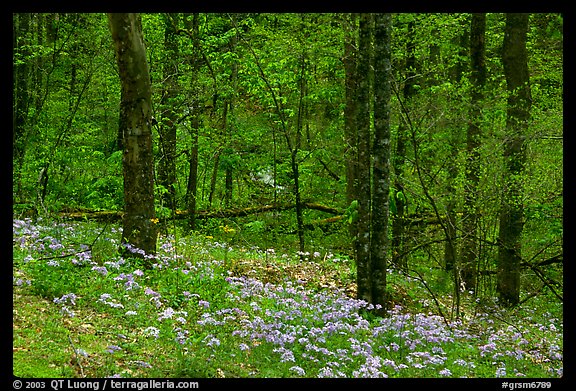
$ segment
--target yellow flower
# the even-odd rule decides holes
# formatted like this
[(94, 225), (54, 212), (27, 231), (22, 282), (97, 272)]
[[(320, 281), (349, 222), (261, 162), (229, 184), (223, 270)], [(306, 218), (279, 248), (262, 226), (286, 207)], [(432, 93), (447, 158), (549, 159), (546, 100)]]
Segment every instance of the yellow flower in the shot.
[(158, 218), (153, 218), (149, 220), (155, 224), (156, 224), (160, 221), (159, 220)]

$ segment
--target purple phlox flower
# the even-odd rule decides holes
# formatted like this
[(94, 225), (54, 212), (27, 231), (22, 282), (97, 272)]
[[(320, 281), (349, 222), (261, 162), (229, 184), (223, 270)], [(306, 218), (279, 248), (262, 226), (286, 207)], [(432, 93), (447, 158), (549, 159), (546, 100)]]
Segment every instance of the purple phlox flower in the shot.
[(53, 302), (57, 304), (65, 304), (69, 302), (70, 304), (74, 305), (76, 304), (75, 301), (77, 297), (74, 293), (68, 293), (59, 298), (54, 298)]
[(441, 370), (440, 369), (439, 373), (441, 376), (445, 376), (447, 377), (452, 375), (451, 371), (449, 369), (445, 368)]
[(306, 374), (305, 370), (298, 366), (293, 366), (289, 368), (289, 370), (294, 372), (298, 375), (300, 376), (304, 376)]
[(90, 250), (86, 251), (83, 251), (79, 253), (76, 254), (77, 260), (75, 259), (72, 260), (72, 263), (79, 265), (81, 265), (85, 263), (90, 263), (92, 255)]
[(105, 294), (101, 294), (100, 298), (98, 301), (111, 307), (112, 308), (124, 308), (124, 307), (121, 303), (117, 303), (107, 299), (111, 299), (111, 295), (109, 294), (103, 293)]
[(281, 357), (280, 362), (285, 362), (289, 361), (291, 362), (295, 362), (295, 360), (294, 355), (292, 351), (283, 347), (279, 347), (281, 348), (276, 348), (272, 350), (275, 352), (280, 353)]
[(160, 315), (158, 319), (160, 321), (164, 319), (170, 319), (175, 313), (175, 311), (170, 307), (169, 307), (159, 314)]
[(158, 297), (161, 295), (150, 288), (148, 287), (146, 287), (144, 292), (146, 295), (150, 295), (154, 297)]
[(203, 341), (206, 345), (207, 346), (220, 346), (220, 340), (217, 338), (210, 334), (211, 335), (206, 336)]
[(151, 336), (155, 338), (156, 340), (159, 336), (160, 331), (158, 328), (150, 326), (151, 327), (148, 327), (143, 331), (145, 336), (149, 337)]
[(133, 360), (133, 364), (135, 364), (141, 367), (146, 368), (152, 368), (152, 365), (146, 362), (138, 360), (134, 361)]
[(496, 344), (493, 342), (487, 343), (489, 344), (479, 346), (480, 353), (481, 357), (483, 357), (487, 355), (487, 354), (495, 351), (496, 349)]
[(181, 345), (185, 344), (187, 340), (189, 332), (188, 330), (183, 330), (179, 328), (176, 329), (177, 334), (175, 340), (175, 341)]
[(240, 343), (242, 344), (238, 344), (240, 345), (238, 346), (240, 350), (245, 351), (250, 349), (250, 348), (247, 344), (243, 343)]
[(64, 246), (55, 239), (54, 238), (50, 238), (51, 240), (51, 244), (50, 242), (49, 248), (53, 250), (56, 250), (64, 248)]
[(105, 266), (94, 266), (93, 265), (92, 270), (96, 271), (104, 276), (106, 276), (108, 273), (108, 271)]
[(118, 346), (114, 345), (109, 345), (106, 350), (107, 352), (112, 354), (116, 352), (117, 351), (122, 350), (122, 348)]

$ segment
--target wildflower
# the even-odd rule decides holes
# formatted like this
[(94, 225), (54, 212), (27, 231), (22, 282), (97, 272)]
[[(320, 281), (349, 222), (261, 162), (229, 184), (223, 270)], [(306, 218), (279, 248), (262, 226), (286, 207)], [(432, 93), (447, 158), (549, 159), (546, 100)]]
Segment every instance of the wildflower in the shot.
[(442, 370), (438, 373), (442, 376), (451, 376), (452, 374), (450, 370), (446, 368)]
[(155, 292), (155, 291), (148, 287), (146, 287), (144, 292), (146, 295), (159, 296), (160, 296), (159, 293)]
[(177, 317), (175, 320), (180, 323), (185, 324), (187, 322), (185, 318), (181, 317)]
[(108, 274), (108, 271), (105, 266), (95, 266), (90, 270), (93, 270), (105, 276)]
[(500, 377), (505, 377), (506, 375), (506, 368), (504, 367), (499, 367), (496, 371), (496, 372), (495, 376), (499, 378)]
[(160, 321), (164, 319), (171, 319), (175, 312), (171, 307), (169, 307), (163, 311), (160, 315), (158, 319)]
[(128, 316), (137, 315), (137, 312), (135, 311), (128, 311), (124, 314)]
[(152, 365), (148, 363), (143, 361), (137, 360), (138, 361), (134, 361), (133, 363), (141, 367), (146, 368), (152, 368)]
[(206, 346), (220, 346), (220, 341), (219, 339), (212, 336), (213, 335), (208, 335), (204, 340)]
[(239, 345), (239, 349), (243, 351), (249, 350), (250, 349), (248, 345), (244, 343), (242, 343)]
[(154, 327), (150, 326), (151, 327), (147, 327), (144, 331), (145, 336), (149, 337), (151, 336), (155, 338), (156, 340), (159, 336), (160, 330)]
[(187, 340), (188, 330), (185, 330), (177, 329), (177, 335), (175, 339), (176, 342), (182, 345), (185, 344), (186, 340)]
[(68, 299), (72, 305), (76, 305), (75, 300), (77, 297), (74, 293), (64, 294), (61, 298), (54, 298), (53, 302), (57, 304), (64, 304), (68, 302)]
[(118, 346), (114, 345), (109, 345), (106, 350), (107, 352), (112, 354), (116, 352), (117, 351), (122, 350), (122, 348)]
[(306, 374), (305, 370), (298, 366), (293, 366), (288, 369), (294, 372), (298, 375), (300, 376), (304, 376)]

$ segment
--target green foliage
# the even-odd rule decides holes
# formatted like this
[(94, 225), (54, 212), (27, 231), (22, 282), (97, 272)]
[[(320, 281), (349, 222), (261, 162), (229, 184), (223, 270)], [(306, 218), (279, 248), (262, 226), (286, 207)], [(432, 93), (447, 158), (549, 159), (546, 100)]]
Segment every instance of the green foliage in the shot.
[[(343, 59), (343, 14), (202, 13), (198, 15), (199, 48), (193, 44), (190, 15), (180, 15), (175, 50), (167, 45), (164, 14), (141, 15), (153, 89), (153, 113), (158, 122), (153, 127), (155, 158), (161, 159), (158, 127), (167, 125), (166, 107), (173, 109), (176, 132), (176, 209), (185, 209), (194, 134), (198, 134), (198, 169), (196, 207), (200, 210), (223, 208), (226, 204), (226, 170), (232, 174), (232, 197), (228, 206), (236, 208), (295, 202), (291, 153), (297, 143), (300, 199), (344, 210), (342, 223), (314, 225), (327, 217), (327, 213), (307, 210), (304, 215), (306, 250), (350, 254), (354, 251), (347, 226), (357, 221), (357, 202), (346, 202), (346, 168), (351, 155), (343, 141), (345, 96)], [(476, 152), (479, 164), (478, 185), (473, 211), (465, 210), (464, 197), (469, 171), (466, 132), (471, 120), (469, 52), (467, 41), (471, 14), (422, 14), (400, 13), (394, 15), (392, 49), (394, 79), (391, 103), (392, 162), (396, 162), (390, 176), (390, 223), (396, 222), (398, 201), (409, 202), (400, 252), (406, 253), (407, 264), (424, 276), (432, 292), (444, 300), (445, 310), (455, 303), (452, 276), (441, 269), (446, 237), (432, 210), (445, 217), (450, 206), (456, 217), (457, 248), (466, 233), (461, 230), (467, 212), (478, 212), (478, 268), (482, 275), (477, 295), (483, 298), (494, 294), (500, 207), (507, 108), (505, 83), (500, 56), (506, 15), (487, 13), (486, 48), (487, 82), (483, 101), (479, 102), (481, 135)], [(30, 64), (25, 80), (15, 77), (15, 96), (27, 82), (26, 120), (21, 136), (14, 132), (15, 145), (24, 145), (25, 152), (20, 162), (13, 153), (13, 214), (17, 217), (67, 209), (123, 210), (122, 150), (117, 150), (120, 87), (105, 14), (32, 14), (28, 31), (15, 31), (15, 39), (23, 45), (14, 50), (13, 65)], [(563, 15), (542, 12), (531, 15), (528, 48), (532, 100), (531, 123), (526, 139), (527, 164), (521, 178), (525, 216), (522, 259), (536, 264), (563, 252)], [(194, 238), (207, 235), (224, 244), (291, 250), (298, 247), (294, 209), (230, 219), (198, 219)], [(92, 297), (88, 287), (104, 283), (104, 279), (85, 279), (86, 269), (69, 264), (70, 257), (61, 259), (61, 267), (47, 266), (48, 259), (32, 261), (26, 266), (35, 277), (30, 290), (48, 298), (74, 290)], [(163, 289), (173, 308), (186, 308), (185, 288), (224, 306), (227, 289), (223, 276), (209, 281), (160, 271), (150, 276), (152, 288)], [(164, 354), (180, 354), (178, 370), (183, 375), (217, 376), (220, 362), (177, 349), (166, 342)], [(434, 304), (424, 307), (418, 300), (430, 294), (413, 279), (396, 275), (390, 278), (393, 293), (419, 310), (429, 310)], [(92, 247), (92, 257), (100, 265), (117, 258), (118, 243), (98, 240)], [(549, 290), (534, 270), (523, 270), (522, 288), (525, 295)], [(174, 257), (180, 268), (190, 260), (205, 261), (208, 257), (201, 246), (190, 246)], [(215, 258), (239, 269), (241, 255), (222, 246), (211, 250)], [(168, 188), (155, 184), (157, 218), (171, 218), (171, 209), (160, 201)], [(219, 348), (223, 364), (250, 358), (247, 352)], [(548, 266), (545, 276), (561, 284), (564, 275), (560, 263)], [(355, 262), (348, 262), (349, 269), (339, 270), (342, 281), (355, 281)], [(245, 376), (255, 369), (230, 364), (227, 374)], [(164, 101), (168, 79), (177, 81), (178, 88), (168, 103)], [(406, 70), (408, 46), (414, 44), (415, 68)], [(449, 353), (450, 359), (472, 352), (462, 345)], [(260, 373), (289, 376), (286, 365)], [(45, 168), (48, 173), (45, 198), (40, 201), (43, 188), (39, 178)], [(274, 355), (269, 345), (260, 348), (259, 361)], [(173, 360), (166, 358), (157, 374), (169, 373)], [(415, 89), (410, 99), (403, 99), (402, 90), (407, 84)], [(29, 253), (17, 250), (13, 260), (22, 264)], [(254, 179), (261, 172), (274, 178), (269, 184)], [(492, 374), (488, 361), (474, 375)], [(235, 235), (220, 230), (220, 226), (235, 227)], [(39, 254), (39, 258), (62, 255), (58, 251)], [(397, 146), (402, 135), (405, 143), (403, 155)], [(465, 373), (466, 367), (452, 370), (454, 376)], [(178, 65), (172, 70), (165, 66), (169, 59)], [(90, 244), (93, 238), (88, 235), (78, 242)], [(412, 43), (407, 28), (414, 23)], [(392, 188), (401, 181), (403, 191)], [(127, 264), (116, 275), (130, 270)], [(181, 220), (170, 224), (180, 229)], [(202, 347), (202, 334), (196, 344)]]

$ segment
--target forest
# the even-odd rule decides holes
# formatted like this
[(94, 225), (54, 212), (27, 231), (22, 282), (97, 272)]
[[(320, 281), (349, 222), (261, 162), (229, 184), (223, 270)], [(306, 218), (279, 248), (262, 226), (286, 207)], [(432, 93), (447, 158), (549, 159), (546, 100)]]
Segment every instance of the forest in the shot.
[(27, 378), (478, 378), (540, 378), (545, 389), (563, 374), (563, 13), (14, 13), (13, 18), (13, 131), (12, 154), (13, 266), (13, 376)]

